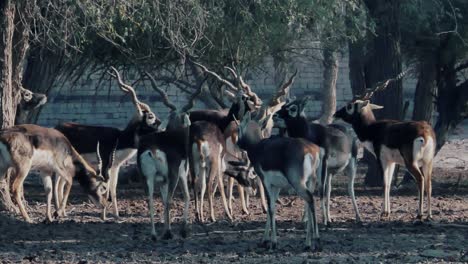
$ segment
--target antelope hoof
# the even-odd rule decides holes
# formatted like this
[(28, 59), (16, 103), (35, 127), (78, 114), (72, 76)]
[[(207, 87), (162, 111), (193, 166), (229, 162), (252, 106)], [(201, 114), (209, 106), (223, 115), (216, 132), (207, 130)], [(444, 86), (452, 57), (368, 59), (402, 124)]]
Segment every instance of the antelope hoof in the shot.
[(388, 212), (382, 212), (381, 215), (381, 219), (388, 219), (390, 215), (390, 213)]
[(427, 221), (432, 222), (433, 220), (433, 219), (432, 215), (428, 215), (426, 219)]
[(53, 213), (53, 217), (56, 219), (60, 218), (59, 217), (59, 215), (58, 211), (56, 211)]
[(154, 243), (155, 242), (157, 241), (157, 235), (155, 234), (151, 234), (151, 239)]
[(277, 246), (277, 242), (276, 241), (274, 242), (272, 241), (270, 245), (270, 250), (276, 250)]
[(266, 249), (270, 248), (271, 242), (270, 240), (263, 240), (260, 244), (259, 242), (259, 246), (260, 248), (264, 248)]
[(107, 219), (106, 213), (103, 212), (103, 214), (102, 212), (100, 217), (102, 221), (106, 221)]
[(322, 246), (321, 242), (319, 238), (318, 238), (313, 241), (311, 250), (314, 252), (321, 252), (322, 250)]
[(173, 235), (171, 231), (170, 230), (166, 230), (163, 235), (162, 238), (164, 240), (169, 240), (173, 238)]
[(422, 221), (423, 221), (423, 216), (420, 214), (418, 214), (416, 218), (417, 220)]
[(48, 225), (53, 223), (53, 221), (52, 217), (47, 217), (43, 222), (43, 223)]
[(250, 215), (250, 212), (247, 210), (243, 210), (243, 214), (246, 215)]
[(190, 230), (189, 226), (186, 224), (184, 224), (180, 232), (181, 237), (183, 238), (187, 238), (190, 234), (191, 233)]

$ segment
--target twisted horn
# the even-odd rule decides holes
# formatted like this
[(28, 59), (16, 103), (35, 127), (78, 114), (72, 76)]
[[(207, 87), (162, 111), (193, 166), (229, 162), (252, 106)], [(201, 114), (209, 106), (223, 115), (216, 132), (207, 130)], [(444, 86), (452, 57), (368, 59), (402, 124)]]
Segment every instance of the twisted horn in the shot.
[(100, 144), (98, 140), (97, 144), (97, 148), (96, 152), (97, 156), (98, 165), (97, 169), (100, 175), (104, 174), (103, 173), (102, 170), (102, 166), (103, 164), (102, 159), (100, 153)]
[(162, 98), (162, 100), (164, 104), (165, 105), (173, 111), (176, 111), (177, 109), (176, 105), (171, 102), (170, 101), (168, 95), (160, 88), (158, 86), (155, 79), (154, 78), (148, 71), (143, 72), (149, 77), (152, 87), (159, 93)]
[[(137, 97), (135, 90), (129, 85), (124, 83), (119, 73), (115, 67), (111, 66), (111, 70), (115, 73), (113, 74), (109, 72), (108, 72), (111, 76), (116, 77), (118, 81), (120, 89), (127, 93), (130, 93), (132, 97), (133, 102), (140, 116), (141, 116), (143, 112), (141, 107), (143, 103), (140, 102)], [(149, 106), (145, 105), (147, 109), (148, 108), (149, 110)]]
[(194, 101), (196, 97), (198, 97), (201, 93), (203, 85), (207, 79), (208, 77), (206, 76), (200, 83), (198, 87), (194, 93), (193, 93), (189, 99), (188, 103), (183, 107), (181, 111), (182, 113), (186, 112), (191, 109), (194, 105)]

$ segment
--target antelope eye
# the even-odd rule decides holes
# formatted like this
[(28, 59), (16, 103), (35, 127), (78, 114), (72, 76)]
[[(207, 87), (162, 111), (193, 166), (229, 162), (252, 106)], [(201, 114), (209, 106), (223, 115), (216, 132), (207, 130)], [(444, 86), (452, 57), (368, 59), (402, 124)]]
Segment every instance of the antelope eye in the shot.
[(349, 104), (346, 106), (347, 111), (348, 110), (352, 110), (353, 105)]

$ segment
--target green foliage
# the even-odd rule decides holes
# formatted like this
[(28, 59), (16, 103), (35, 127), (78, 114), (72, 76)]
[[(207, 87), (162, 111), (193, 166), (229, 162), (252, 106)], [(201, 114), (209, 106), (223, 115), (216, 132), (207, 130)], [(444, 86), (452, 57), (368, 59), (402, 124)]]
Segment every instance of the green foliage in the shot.
[(287, 1), (281, 0), (158, 0), (154, 1), (142, 0), (53, 0), (49, 1), (39, 0), (36, 4), (34, 15), (36, 23), (34, 23), (34, 43), (51, 50), (63, 52), (71, 58), (78, 57), (101, 61), (118, 61), (126, 63), (164, 63), (184, 59), (189, 56), (214, 64), (224, 64), (233, 62), (245, 65), (256, 65), (267, 55), (280, 53), (290, 48), (294, 42), (308, 46), (311, 39), (316, 41), (320, 40), (340, 46), (348, 39), (355, 40), (368, 29), (365, 9), (360, 1), (342, 0), (325, 1), (321, 0), (308, 1), (304, 0)]
[(468, 51), (468, 2), (464, 0), (436, 0), (430, 1), (418, 0), (402, 1), (401, 31), (402, 35), (402, 44), (405, 55), (410, 61), (418, 60), (422, 56), (430, 55), (441, 48), (464, 61)]

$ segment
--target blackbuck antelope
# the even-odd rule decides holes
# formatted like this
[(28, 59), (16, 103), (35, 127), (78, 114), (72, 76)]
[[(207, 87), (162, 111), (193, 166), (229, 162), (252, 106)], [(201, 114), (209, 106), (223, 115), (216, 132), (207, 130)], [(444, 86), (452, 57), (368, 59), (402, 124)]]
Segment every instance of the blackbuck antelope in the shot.
[(51, 207), (53, 186), (51, 176), (54, 173), (66, 182), (64, 195), (56, 212), (58, 216), (63, 216), (74, 177), (78, 180), (80, 184), (93, 202), (103, 209), (107, 204), (106, 194), (107, 190), (107, 184), (102, 176), (97, 174), (95, 170), (84, 160), (72, 146), (65, 136), (57, 130), (29, 124), (16, 126), (0, 131), (0, 174), (2, 178), (8, 173), (10, 173), (11, 186), (11, 191), (23, 217), (27, 222), (31, 222), (22, 200), (23, 194), (23, 183), (29, 172), (32, 169), (40, 171), (46, 192), (47, 198), (47, 220), (52, 221)]
[(384, 108), (382, 106), (374, 105), (369, 102), (370, 96), (366, 96), (361, 100), (354, 100), (336, 112), (334, 116), (342, 119), (347, 123), (351, 124), (359, 139), (369, 151), (375, 155), (383, 171), (384, 179), (384, 200), (382, 213), (382, 217), (389, 217), (390, 213), (390, 190), (395, 164), (405, 165), (416, 180), (419, 191), (419, 208), (417, 218), (422, 220), (424, 192), (426, 189), (428, 206), (428, 218), (431, 219), (431, 188), (432, 164), (435, 153), (436, 141), (435, 134), (430, 124), (424, 121), (411, 121), (383, 120), (377, 121), (372, 110)]
[[(297, 73), (297, 71), (286, 81), (280, 86), (268, 103), (264, 104), (260, 98), (255, 94), (247, 83), (243, 80), (242, 75), (237, 73), (235, 68), (229, 67), (225, 67), (235, 80), (231, 81), (223, 78), (203, 65), (195, 63), (198, 66), (207, 74), (213, 77), (226, 86), (226, 95), (231, 98), (237, 98), (237, 102), (233, 103), (228, 113), (225, 111), (202, 110), (191, 112), (191, 122), (202, 120), (213, 122), (217, 125), (224, 134), (225, 138), (226, 152), (226, 157), (230, 159), (234, 158), (234, 162), (241, 157), (240, 151), (236, 145), (237, 135), (237, 125), (232, 121), (235, 119), (241, 119), (244, 114), (248, 112), (255, 112), (258, 119), (267, 119), (268, 129), (262, 130), (268, 137), (271, 133), (272, 123), (271, 114), (280, 109)], [(228, 188), (229, 198), (228, 196), (229, 204), (228, 202), (229, 211), (232, 215), (232, 190), (234, 183), (234, 179), (244, 180), (244, 182), (254, 182), (250, 178), (253, 174), (248, 172), (248, 170), (243, 170), (230, 175)], [(247, 202), (245, 198), (243, 185), (239, 183), (238, 188), (241, 200), (243, 211), (248, 215)], [(260, 186), (260, 193), (264, 210), (266, 210), (266, 203), (264, 198), (263, 187)], [(256, 181), (260, 184), (262, 182)]]
[(35, 93), (27, 89), (20, 87), (20, 94), (21, 98), (17, 106), (17, 108), (15, 120), (15, 124), (23, 124), (27, 123), (27, 119), (29, 114), (32, 110), (36, 109), (47, 102), (47, 98), (45, 94)]
[[(157, 131), (161, 122), (151, 110), (149, 106), (139, 101), (134, 88), (129, 85), (124, 83), (118, 71), (114, 67), (110, 67), (112, 71), (111, 75), (117, 78), (119, 86), (122, 91), (131, 95), (133, 103), (136, 109), (136, 112), (123, 131), (117, 128), (100, 126), (94, 126), (75, 123), (64, 123), (54, 127), (65, 135), (74, 147), (84, 158), (90, 162), (96, 162), (96, 143), (100, 142), (100, 153), (103, 158), (102, 163), (102, 173), (109, 183), (109, 192), (113, 207), (115, 217), (119, 218), (119, 213), (117, 199), (117, 192), (118, 174), (121, 166), (136, 154), (138, 145), (138, 139), (143, 135)], [(103, 208), (101, 218), (106, 220), (106, 208)]]
[(216, 222), (213, 204), (213, 201), (217, 185), (219, 185), (223, 203), (226, 214), (231, 221), (232, 217), (228, 209), (224, 189), (223, 176), (225, 168), (224, 158), (225, 152), (225, 142), (224, 135), (217, 126), (213, 123), (205, 121), (198, 121), (191, 124), (190, 129), (190, 143), (191, 147), (190, 160), (192, 167), (191, 174), (193, 178), (193, 183), (195, 198), (196, 216), (199, 221), (204, 222), (204, 198), (205, 192), (208, 188), (208, 198), (211, 221)]
[(288, 136), (296, 138), (304, 138), (317, 145), (324, 150), (324, 156), (322, 160), (322, 170), (320, 191), (321, 195), (326, 194), (326, 199), (322, 199), (323, 221), (326, 226), (331, 220), (329, 206), (330, 208), (331, 181), (334, 174), (341, 172), (345, 170), (349, 178), (348, 185), (348, 192), (351, 197), (355, 213), (356, 221), (360, 222), (361, 220), (354, 193), (354, 182), (356, 173), (357, 161), (357, 139), (347, 131), (345, 127), (335, 124), (326, 126), (319, 124), (312, 123), (307, 121), (304, 111), (309, 98), (305, 97), (306, 98), (294, 100), (286, 104), (274, 115), (273, 119), (276, 127), (281, 128), (286, 128)]
[(292, 186), (296, 191), (306, 202), (308, 206), (307, 211), (308, 218), (306, 230), (306, 246), (319, 251), (321, 247), (315, 212), (314, 198), (312, 190), (317, 181), (316, 176), (316, 172), (320, 165), (320, 159), (322, 154), (318, 146), (304, 139), (275, 137), (266, 139), (262, 139), (262, 129), (266, 128), (267, 118), (260, 123), (251, 119), (250, 113), (247, 113), (239, 125), (239, 138), (237, 143), (241, 149), (246, 150), (255, 171), (260, 178), (263, 184), (268, 202), (267, 219), (263, 241), (263, 245), (275, 248), (277, 244), (277, 233), (275, 219), (275, 207), (281, 188)]
[[(168, 119), (166, 130), (145, 135), (140, 138), (137, 156), (137, 164), (140, 172), (146, 180), (148, 191), (150, 216), (151, 222), (151, 233), (153, 240), (157, 239), (154, 222), (154, 205), (153, 198), (155, 181), (160, 185), (161, 194), (164, 206), (164, 231), (162, 237), (164, 239), (171, 239), (173, 236), (171, 231), (170, 218), (170, 208), (174, 192), (179, 180), (182, 184), (184, 200), (183, 225), (181, 232), (182, 237), (187, 237), (188, 219), (188, 214), (190, 199), (188, 184), (189, 158), (189, 144), (190, 120), (187, 112), (191, 108), (196, 97), (201, 93), (201, 89), (205, 80), (203, 80), (196, 91), (191, 97), (186, 105), (179, 110), (168, 98), (164, 91), (157, 87), (155, 87), (162, 95), (164, 104), (171, 109)], [(150, 78), (154, 80), (148, 72), (147, 74)]]

